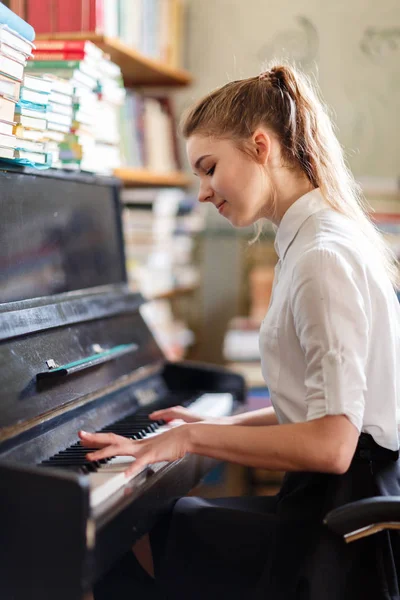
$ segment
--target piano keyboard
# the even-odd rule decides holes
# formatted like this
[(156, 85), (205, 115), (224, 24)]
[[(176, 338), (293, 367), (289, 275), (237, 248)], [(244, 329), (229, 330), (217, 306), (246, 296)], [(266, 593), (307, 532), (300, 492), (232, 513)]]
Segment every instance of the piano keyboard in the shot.
[[(68, 448), (59, 452), (40, 464), (46, 466), (64, 468), (85, 474), (89, 477), (90, 493), (90, 503), (92, 508), (97, 507), (114, 493), (126, 485), (133, 477), (125, 477), (125, 471), (135, 459), (131, 456), (121, 456), (92, 462), (87, 460), (86, 455), (93, 450), (86, 448), (79, 441)], [(98, 432), (110, 432), (134, 439), (147, 439), (152, 436), (158, 435), (183, 422), (171, 422), (167, 424), (162, 421), (152, 421), (143, 410), (139, 411), (103, 428)], [(231, 415), (233, 408), (233, 396), (229, 393), (206, 393), (196, 399), (187, 407), (189, 411), (205, 418), (216, 418)], [(164, 462), (151, 465), (154, 472), (168, 463)]]

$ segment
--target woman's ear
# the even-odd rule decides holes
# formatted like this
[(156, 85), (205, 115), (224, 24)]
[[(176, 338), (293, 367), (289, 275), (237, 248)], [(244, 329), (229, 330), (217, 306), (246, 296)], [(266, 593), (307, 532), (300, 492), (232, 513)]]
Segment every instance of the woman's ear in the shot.
[(261, 129), (257, 129), (252, 136), (253, 140), (256, 157), (260, 164), (267, 164), (271, 151), (271, 138), (269, 134), (265, 130)]

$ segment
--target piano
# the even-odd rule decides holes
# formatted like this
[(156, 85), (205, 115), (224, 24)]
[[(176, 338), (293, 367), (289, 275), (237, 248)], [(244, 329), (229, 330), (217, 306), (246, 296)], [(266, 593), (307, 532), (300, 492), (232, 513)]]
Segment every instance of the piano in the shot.
[(165, 357), (149, 329), (142, 309), (146, 299), (129, 289), (126, 276), (118, 179), (82, 174), (9, 167), (0, 171), (0, 564), (0, 597), (4, 600), (81, 600), (94, 584), (145, 532), (149, 531), (174, 498), (188, 493), (216, 462), (193, 454), (174, 462), (156, 464), (129, 480), (123, 477), (124, 459), (113, 459), (92, 464), (85, 459), (86, 451), (79, 445), (78, 430), (113, 431), (135, 438), (158, 434), (167, 425), (150, 421), (147, 415), (155, 409), (182, 404), (207, 416), (228, 415), (244, 406), (245, 388), (243, 378), (221, 367), (187, 361), (172, 364)]

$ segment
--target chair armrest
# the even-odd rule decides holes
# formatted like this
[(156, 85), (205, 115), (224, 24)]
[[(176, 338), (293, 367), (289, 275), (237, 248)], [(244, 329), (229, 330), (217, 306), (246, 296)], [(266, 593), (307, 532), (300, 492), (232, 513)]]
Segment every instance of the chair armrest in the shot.
[[(400, 497), (394, 496), (383, 496), (364, 499), (350, 503), (329, 512), (324, 519), (324, 524), (334, 532), (344, 536), (348, 535), (361, 529), (370, 527), (379, 524), (399, 523), (400, 528)], [(379, 529), (384, 529), (384, 526)]]

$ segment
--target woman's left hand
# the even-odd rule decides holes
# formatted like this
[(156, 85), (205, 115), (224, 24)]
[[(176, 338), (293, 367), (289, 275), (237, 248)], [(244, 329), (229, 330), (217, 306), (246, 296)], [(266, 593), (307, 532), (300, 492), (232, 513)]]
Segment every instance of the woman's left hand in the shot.
[(79, 435), (82, 445), (88, 448), (95, 448), (99, 450), (88, 453), (87, 459), (93, 461), (118, 456), (132, 456), (136, 459), (129, 468), (125, 471), (125, 475), (130, 477), (137, 474), (150, 464), (165, 461), (171, 462), (181, 458), (188, 452), (189, 441), (188, 430), (189, 425), (183, 424), (148, 439), (134, 440), (112, 433), (90, 433), (83, 431), (79, 431)]

